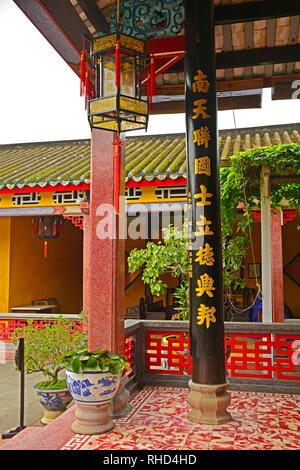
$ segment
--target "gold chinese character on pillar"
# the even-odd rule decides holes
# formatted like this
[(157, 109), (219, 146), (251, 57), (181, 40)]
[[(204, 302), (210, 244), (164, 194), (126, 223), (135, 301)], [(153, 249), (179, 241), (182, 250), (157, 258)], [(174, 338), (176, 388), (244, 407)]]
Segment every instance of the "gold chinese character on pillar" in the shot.
[(216, 311), (215, 307), (208, 307), (201, 303), (199, 309), (198, 307), (197, 323), (198, 325), (202, 325), (205, 321), (206, 327), (207, 328), (209, 328), (211, 322), (215, 323), (216, 322), (216, 318), (214, 314)]
[(212, 224), (212, 221), (207, 219), (205, 216), (201, 215), (200, 214), (200, 218), (201, 220), (196, 222), (196, 223), (198, 227), (198, 231), (196, 232), (195, 233), (196, 236), (210, 236), (214, 235), (214, 233), (210, 228), (209, 226)]
[(207, 190), (206, 186), (202, 185), (200, 185), (200, 190), (201, 192), (194, 195), (195, 199), (201, 199), (195, 204), (199, 205), (203, 205), (206, 206), (211, 205), (211, 201), (208, 201), (207, 198), (210, 198), (214, 195), (212, 193), (208, 193)]
[(200, 146), (204, 145), (206, 149), (208, 147), (208, 143), (211, 139), (210, 132), (207, 126), (203, 126), (193, 131), (194, 138), (193, 143), (195, 143), (199, 146)]
[(211, 174), (210, 162), (210, 158), (207, 156), (203, 156), (205, 157), (200, 157), (195, 159), (195, 167), (194, 174), (197, 175), (204, 174), (208, 176), (212, 175)]
[(200, 265), (213, 266), (214, 262), (214, 255), (213, 248), (208, 244), (210, 243), (206, 243), (205, 246), (200, 248), (197, 253), (195, 261), (200, 263)]
[(198, 69), (197, 71), (197, 75), (195, 77), (194, 75), (193, 88), (193, 92), (198, 92), (207, 93), (209, 90), (210, 84), (208, 80), (207, 79), (207, 75), (205, 75), (202, 71)]
[(193, 119), (197, 119), (200, 115), (203, 119), (205, 119), (212, 117), (206, 113), (206, 111), (207, 107), (205, 106), (207, 102), (207, 100), (205, 99), (194, 100), (193, 104), (195, 107), (193, 111), (194, 113)]
[(201, 297), (205, 292), (209, 297), (213, 297), (213, 292), (215, 289), (213, 286), (214, 282), (213, 278), (212, 278), (206, 273), (202, 275), (201, 275), (199, 279), (197, 281), (198, 287), (196, 288), (197, 296)]

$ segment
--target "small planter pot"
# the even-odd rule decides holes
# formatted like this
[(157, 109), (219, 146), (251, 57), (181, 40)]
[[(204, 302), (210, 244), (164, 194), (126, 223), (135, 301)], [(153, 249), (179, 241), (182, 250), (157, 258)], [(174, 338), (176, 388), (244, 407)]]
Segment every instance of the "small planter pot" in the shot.
[(115, 426), (111, 419), (110, 414), (111, 410), (110, 405), (118, 390), (122, 374), (117, 375), (113, 375), (108, 372), (83, 372), (81, 375), (66, 369), (66, 378), (69, 390), (77, 405), (75, 413), (76, 418), (71, 427), (73, 432), (80, 434), (101, 434), (110, 430)]
[(68, 388), (59, 390), (55, 390), (41, 389), (34, 385), (33, 389), (35, 389), (41, 405), (45, 408), (44, 415), (40, 421), (42, 424), (46, 425), (53, 421), (57, 417), (62, 414), (66, 410), (68, 405), (72, 402), (72, 396)]

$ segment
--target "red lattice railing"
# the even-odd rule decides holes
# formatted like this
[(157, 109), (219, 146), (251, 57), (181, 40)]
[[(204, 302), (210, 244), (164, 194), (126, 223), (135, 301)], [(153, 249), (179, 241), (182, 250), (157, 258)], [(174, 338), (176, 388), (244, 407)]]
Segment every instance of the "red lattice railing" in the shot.
[(132, 375), (134, 367), (134, 346), (135, 342), (134, 340), (134, 336), (130, 335), (125, 337), (124, 346), (124, 356), (125, 356), (130, 367), (130, 371), (128, 371), (127, 375)]
[[(11, 343), (11, 337), (13, 332), (16, 328), (20, 329), (24, 328), (27, 324), (27, 319), (0, 319), (0, 341), (6, 343)], [(45, 324), (52, 323), (56, 320), (54, 319), (46, 319), (40, 320), (41, 319), (32, 320), (32, 325), (39, 329), (43, 328)], [(78, 329), (82, 329), (82, 322), (74, 320), (72, 322), (72, 330), (77, 331)]]
[(189, 340), (188, 333), (167, 331), (161, 333), (153, 331), (146, 331), (146, 371), (153, 373), (176, 374), (191, 374), (191, 359), (188, 352), (189, 350)]
[[(261, 334), (249, 332), (250, 333), (225, 333), (225, 343), (226, 371), (233, 377), (244, 377), (270, 379), (300, 380), (300, 335), (274, 334), (269, 333)], [(191, 374), (191, 358), (189, 354), (189, 333), (167, 331), (163, 332), (146, 331), (146, 372), (157, 374)]]
[[(16, 328), (20, 329), (24, 328), (27, 324), (27, 319), (17, 319), (9, 318), (7, 319), (0, 319), (0, 342), (5, 343), (11, 343), (11, 337), (13, 332)], [(124, 354), (132, 370), (134, 366), (134, 336), (130, 335), (125, 337), (124, 346)], [(56, 320), (55, 319), (36, 319), (32, 321), (32, 325), (38, 329), (42, 329), (45, 325), (45, 324), (52, 323)], [(82, 328), (82, 324), (80, 321), (72, 320), (72, 332)], [(133, 374), (131, 369), (128, 374), (129, 375)]]
[[(232, 377), (267, 379), (274, 379), (294, 381), (300, 380), (300, 334), (285, 334), (280, 332), (264, 333), (253, 331), (249, 325), (249, 332), (225, 332), (225, 364), (228, 374)], [(191, 375), (191, 358), (189, 354), (189, 332), (174, 331), (170, 330), (165, 331), (145, 330), (145, 357), (146, 373), (157, 374)], [(26, 326), (28, 320), (9, 318), (0, 320), (0, 342), (11, 343), (11, 336), (14, 329)], [(124, 354), (131, 367), (130, 376), (134, 373), (136, 361), (142, 361), (136, 354), (135, 348), (136, 340), (135, 333), (125, 335)], [(40, 329), (47, 323), (55, 321), (55, 319), (35, 319), (32, 324)], [(82, 325), (80, 321), (72, 320), (72, 330), (81, 329)]]

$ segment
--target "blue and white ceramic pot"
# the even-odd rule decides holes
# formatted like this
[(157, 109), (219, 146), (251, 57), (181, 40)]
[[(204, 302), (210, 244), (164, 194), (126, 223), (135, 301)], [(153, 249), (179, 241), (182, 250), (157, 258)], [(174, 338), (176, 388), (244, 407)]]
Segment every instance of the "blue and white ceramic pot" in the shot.
[(44, 415), (40, 422), (43, 424), (48, 424), (61, 414), (66, 410), (68, 405), (72, 402), (73, 398), (68, 388), (64, 389), (57, 390), (53, 390), (41, 389), (34, 385), (34, 389), (35, 389), (40, 402), (44, 409)]
[(80, 374), (75, 373), (69, 370), (66, 370), (66, 378), (69, 390), (75, 401), (86, 405), (90, 404), (95, 405), (99, 405), (109, 403), (113, 399), (117, 392), (121, 379), (121, 373), (118, 375), (113, 375), (108, 372), (103, 372), (99, 371), (95, 372), (89, 372), (87, 371)]

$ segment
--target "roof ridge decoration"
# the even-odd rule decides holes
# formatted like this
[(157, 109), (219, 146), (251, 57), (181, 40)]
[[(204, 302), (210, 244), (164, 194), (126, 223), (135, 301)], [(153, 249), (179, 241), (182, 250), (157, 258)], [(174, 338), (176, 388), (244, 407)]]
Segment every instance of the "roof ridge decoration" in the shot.
[[(183, 0), (123, 0), (120, 5), (120, 14), (121, 20), (119, 25), (121, 33), (145, 40), (157, 37), (176, 35), (181, 31), (184, 20), (184, 15)], [(114, 8), (114, 13), (110, 18), (110, 24), (111, 32), (116, 32), (117, 26), (117, 7)]]

